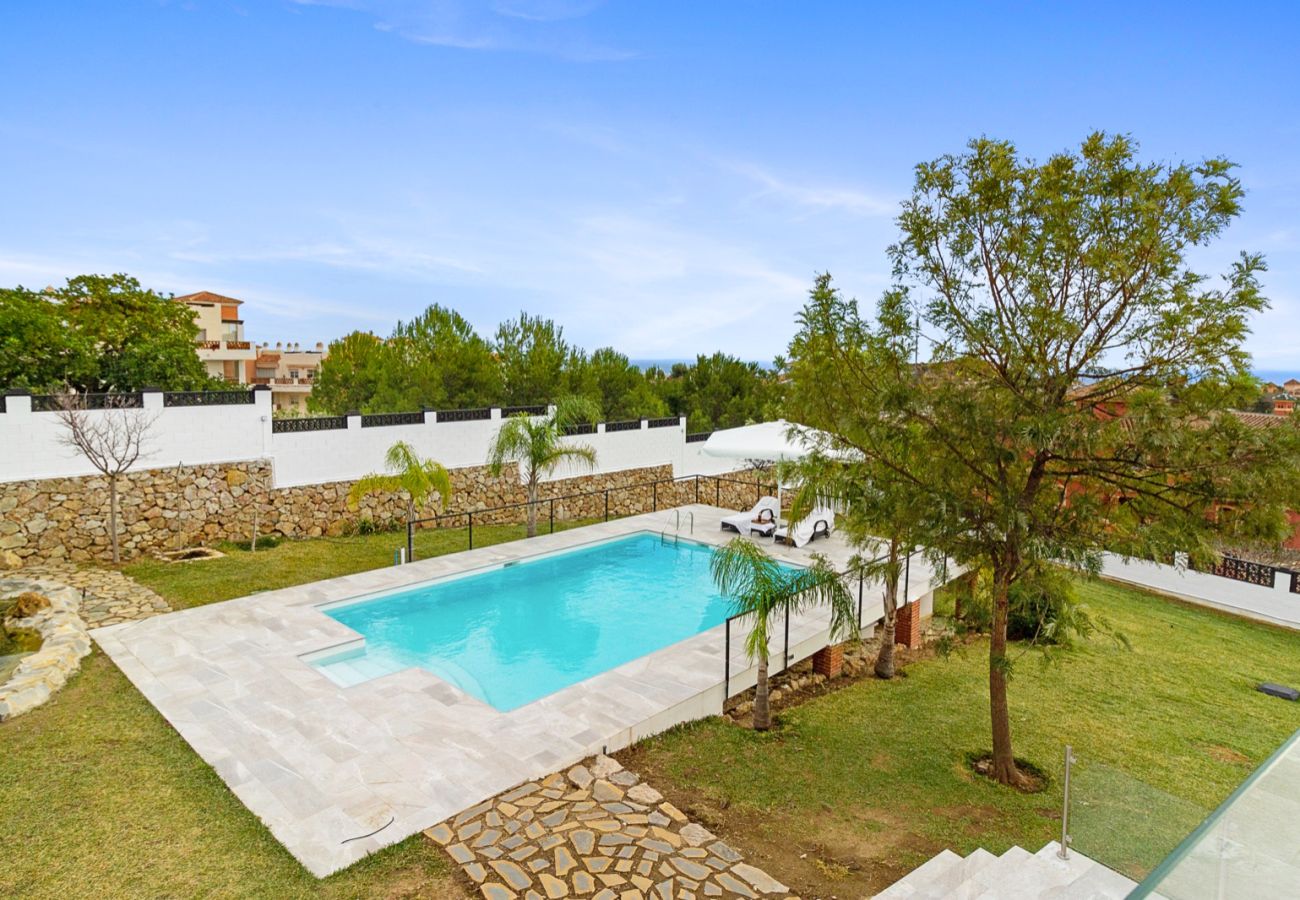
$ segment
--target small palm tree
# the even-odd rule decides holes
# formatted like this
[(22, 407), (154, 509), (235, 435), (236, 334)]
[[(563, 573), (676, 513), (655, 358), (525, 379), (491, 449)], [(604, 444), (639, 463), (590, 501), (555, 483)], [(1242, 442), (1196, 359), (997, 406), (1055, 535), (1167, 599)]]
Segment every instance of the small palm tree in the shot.
[(586, 469), (595, 468), (597, 451), (587, 445), (567, 445), (561, 440), (570, 426), (593, 423), (599, 419), (599, 408), (586, 397), (569, 397), (560, 401), (551, 414), (539, 418), (523, 414), (512, 416), (502, 424), (489, 449), (488, 464), (493, 475), (499, 477), (507, 464), (521, 465), (528, 496), (527, 519), (527, 537), (536, 535), (537, 503), (541, 479), (555, 471), (562, 462), (570, 461)]
[(447, 469), (435, 460), (422, 460), (409, 444), (399, 441), (392, 445), (386, 453), (385, 462), (389, 474), (370, 473), (356, 481), (348, 492), (347, 504), (350, 509), (357, 509), (362, 498), (368, 494), (384, 492), (405, 494), (408, 524), (415, 520), (417, 509), (424, 506), (434, 493), (438, 494), (443, 508), (451, 500), (452, 486)]
[(828, 605), (832, 611), (831, 640), (836, 641), (858, 635), (852, 595), (828, 561), (817, 555), (807, 568), (794, 569), (782, 567), (756, 543), (744, 537), (737, 537), (714, 552), (709, 566), (713, 580), (724, 595), (732, 599), (734, 614), (752, 614), (753, 623), (745, 645), (749, 659), (757, 662), (757, 681), (753, 712), (753, 728), (762, 732), (771, 728), (768, 677), (768, 643), (774, 619), (779, 612), (797, 613), (819, 605)]

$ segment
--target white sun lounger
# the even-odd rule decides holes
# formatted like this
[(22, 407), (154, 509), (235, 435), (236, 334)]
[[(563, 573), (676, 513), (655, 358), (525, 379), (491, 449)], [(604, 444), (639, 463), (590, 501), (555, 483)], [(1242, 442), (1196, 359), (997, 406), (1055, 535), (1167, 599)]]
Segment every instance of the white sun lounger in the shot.
[(801, 548), (818, 537), (829, 537), (834, 525), (834, 512), (827, 508), (821, 507), (813, 510), (791, 529), (788, 525), (783, 525), (775, 531), (775, 538), (777, 542), (793, 543), (795, 547)]
[(765, 535), (771, 534), (776, 524), (775, 520), (778, 509), (778, 502), (775, 497), (763, 496), (749, 512), (740, 513), (722, 518), (721, 526), (724, 531), (729, 528), (741, 534), (748, 534), (755, 532)]

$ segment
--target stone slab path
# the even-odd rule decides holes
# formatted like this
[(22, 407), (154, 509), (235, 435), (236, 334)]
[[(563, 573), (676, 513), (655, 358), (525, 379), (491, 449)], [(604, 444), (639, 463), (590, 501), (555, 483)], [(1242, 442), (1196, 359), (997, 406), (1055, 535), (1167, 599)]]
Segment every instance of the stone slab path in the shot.
[(608, 756), (598, 756), (564, 773), (525, 783), (423, 832), (444, 848), (488, 900), (556, 900), (567, 897), (589, 897), (598, 900), (691, 900), (695, 898), (733, 898), (790, 897), (788, 888), (758, 868), (746, 864), (740, 854), (663, 799), (660, 793)]
[(117, 570), (57, 562), (44, 562), (25, 565), (11, 574), (18, 576), (51, 580), (85, 593), (79, 614), (89, 629), (143, 619), (171, 611), (171, 607), (161, 596)]

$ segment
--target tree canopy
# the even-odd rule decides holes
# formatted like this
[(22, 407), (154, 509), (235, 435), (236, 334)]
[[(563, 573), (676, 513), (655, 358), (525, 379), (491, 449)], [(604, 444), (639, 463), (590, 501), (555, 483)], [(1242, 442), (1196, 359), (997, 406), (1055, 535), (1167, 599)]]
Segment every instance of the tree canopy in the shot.
[(84, 275), (68, 279), (64, 287), (36, 292), (22, 287), (0, 290), (0, 385), (42, 392), (70, 389), (80, 392), (130, 391), (152, 386), (168, 390), (191, 390), (210, 386), (211, 380), (194, 350), (198, 329), (189, 308), (164, 295), (143, 288), (135, 278), (119, 275)]
[[(1239, 541), (1277, 541), (1285, 531), (1285, 507), (1300, 504), (1300, 423), (1257, 430), (1230, 412), (1250, 382), (1243, 343), (1251, 316), (1266, 307), (1257, 279), (1264, 260), (1244, 253), (1216, 285), (1190, 267), (1187, 252), (1216, 238), (1239, 213), (1242, 190), (1229, 162), (1215, 158), (1194, 165), (1142, 163), (1130, 138), (1095, 134), (1075, 152), (1058, 153), (1040, 163), (1021, 157), (1011, 143), (978, 138), (965, 151), (917, 166), (915, 186), (899, 217), (900, 238), (890, 251), (899, 287), (890, 292), (873, 322), (860, 315), (856, 302), (825, 291), (805, 308), (797, 355), (816, 349), (845, 420), (884, 419), (909, 443), (906, 455), (873, 444), (874, 427), (836, 427), (837, 440), (874, 463), (873, 476), (892, 480), (938, 514), (925, 520), (924, 542), (962, 564), (991, 571), (993, 611), (989, 680), (994, 777), (1006, 784), (1021, 781), (1012, 753), (1007, 683), (1011, 668), (1006, 646), (1008, 603), (1013, 586), (1056, 563), (1096, 572), (1103, 550), (1148, 556), (1183, 550), (1204, 560), (1224, 533)], [(893, 369), (859, 365), (859, 348), (869, 336), (898, 343), (926, 342), (928, 363)]]
[(435, 304), (409, 323), (399, 323), (387, 340), (359, 331), (331, 343), (309, 401), (311, 409), (336, 415), (350, 411), (387, 412), (428, 408), (467, 408), (491, 405), (528, 406), (550, 403), (563, 396), (581, 396), (595, 402), (606, 421), (685, 414), (691, 431), (704, 431), (761, 421), (776, 416), (780, 385), (776, 373), (721, 353), (698, 357), (694, 363), (676, 365), (670, 374), (654, 368), (644, 372), (613, 347), (603, 347), (589, 353), (566, 342), (562, 327), (551, 320), (524, 313), (501, 324), (489, 343), (458, 312)]

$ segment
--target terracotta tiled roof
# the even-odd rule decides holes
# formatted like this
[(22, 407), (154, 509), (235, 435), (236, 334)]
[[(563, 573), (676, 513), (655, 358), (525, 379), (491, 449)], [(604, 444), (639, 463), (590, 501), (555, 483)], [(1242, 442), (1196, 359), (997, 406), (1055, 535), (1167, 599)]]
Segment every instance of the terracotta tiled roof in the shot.
[(1256, 428), (1276, 427), (1286, 422), (1288, 417), (1265, 413), (1233, 410), (1233, 414), (1249, 427)]
[(207, 291), (201, 291), (194, 293), (175, 297), (175, 301), (188, 303), (192, 302), (220, 304), (227, 305), (241, 305), (244, 301)]

